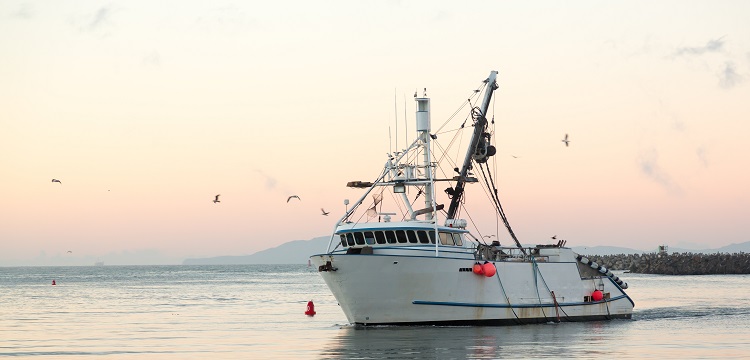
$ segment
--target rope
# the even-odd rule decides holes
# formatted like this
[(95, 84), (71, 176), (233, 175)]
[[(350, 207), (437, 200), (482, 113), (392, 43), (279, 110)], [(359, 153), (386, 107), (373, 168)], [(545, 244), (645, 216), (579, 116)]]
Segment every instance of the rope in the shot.
[[(521, 244), (514, 233), (509, 223), (502, 207), (499, 200), (498, 196), (497, 189), (494, 184), (494, 180), (493, 180), (488, 168), (486, 172), (484, 167), (480, 163), (479, 166), (480, 169), (486, 185), (487, 185), (488, 189), (493, 196), (492, 198), (497, 212), (501, 217), (506, 228), (518, 247), (524, 255), (527, 255)], [(489, 182), (487, 179), (487, 173), (490, 173), (489, 178)]]
[[(541, 271), (539, 271), (538, 266), (535, 261), (533, 256), (532, 255), (532, 260), (537, 267), (536, 270), (537, 270), (542, 281), (544, 285), (548, 292), (552, 293), (552, 292), (544, 279), (542, 273), (541, 275)], [(569, 316), (561, 306), (560, 309), (563, 313), (564, 313), (566, 318), (569, 319)], [(556, 298), (554, 298), (555, 303), (556, 302)]]
[(556, 299), (556, 297), (553, 290), (550, 293), (552, 297), (555, 307), (556, 315), (556, 319), (558, 323), (560, 322), (559, 307), (559, 305)]
[[(607, 310), (607, 320), (611, 320), (611, 314), (608, 305), (609, 299), (603, 299), (605, 303), (605, 306)], [(602, 284), (603, 286), (603, 281), (600, 277), (600, 281)]]
[(532, 269), (534, 273), (534, 281), (536, 290), (538, 297), (540, 307), (546, 322), (547, 316), (542, 305), (541, 296), (540, 298), (538, 283), (538, 278), (537, 274), (541, 275), (541, 274), (538, 269), (538, 266), (535, 260), (535, 256), (531, 255), (532, 265)]
[(516, 321), (517, 324), (522, 325), (523, 323), (515, 311), (509, 299), (502, 283), (502, 281), (499, 275), (499, 271), (496, 271), (495, 275), (497, 278), (501, 287), (501, 289), (503, 292), (503, 296), (504, 296), (509, 307), (513, 313), (515, 317)]

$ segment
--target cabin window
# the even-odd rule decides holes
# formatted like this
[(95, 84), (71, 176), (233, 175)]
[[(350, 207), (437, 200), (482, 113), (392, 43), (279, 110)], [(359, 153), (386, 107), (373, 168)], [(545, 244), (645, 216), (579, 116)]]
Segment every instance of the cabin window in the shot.
[(443, 245), (454, 245), (452, 234), (450, 233), (441, 232), (440, 234), (439, 232), (440, 242)]
[(364, 237), (362, 233), (361, 232), (357, 232), (355, 233), (354, 234), (355, 240), (357, 245), (364, 245), (365, 243)]
[(342, 247), (347, 247), (347, 242), (345, 234), (340, 234), (340, 239)]
[(365, 233), (364, 231), (364, 236), (366, 244), (371, 245), (375, 243), (375, 237), (372, 231), (367, 231)]
[(453, 237), (454, 241), (457, 246), (463, 246), (462, 238), (460, 233), (453, 233)]
[(348, 245), (350, 246), (354, 246), (355, 244), (355, 242), (354, 237), (352, 233), (347, 233), (346, 236)]
[(405, 243), (407, 242), (407, 238), (406, 234), (404, 230), (397, 230), (395, 231), (398, 243)]
[(383, 232), (381, 231), (376, 231), (375, 233), (374, 231), (376, 242), (379, 244), (385, 244), (386, 242), (385, 236)]
[(397, 239), (395, 234), (394, 231), (388, 230), (389, 231), (385, 231), (386, 238), (388, 243), (390, 244), (397, 243)]
[(427, 233), (430, 239), (430, 243), (433, 244), (437, 243), (436, 242), (435, 235), (435, 231), (428, 231)]
[(414, 230), (408, 230), (406, 231), (408, 239), (410, 243), (418, 243), (418, 240)]
[(429, 243), (429, 239), (426, 231), (421, 230), (416, 232), (420, 243), (424, 243), (425, 244)]

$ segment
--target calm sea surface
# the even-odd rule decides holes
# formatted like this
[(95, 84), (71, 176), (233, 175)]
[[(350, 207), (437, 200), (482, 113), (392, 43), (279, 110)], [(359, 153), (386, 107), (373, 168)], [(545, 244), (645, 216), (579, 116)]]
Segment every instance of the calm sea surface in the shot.
[[(122, 359), (479, 359), (512, 358), (642, 358), (707, 359), (750, 358), (750, 276), (662, 276), (618, 273), (630, 286), (628, 293), (636, 303), (633, 319), (600, 322), (547, 324), (504, 327), (385, 327), (356, 329), (348, 325), (346, 318), (315, 269), (302, 265), (238, 265), (226, 266), (0, 267), (0, 357), (52, 359)], [(314, 300), (316, 317), (303, 315), (309, 300)]]

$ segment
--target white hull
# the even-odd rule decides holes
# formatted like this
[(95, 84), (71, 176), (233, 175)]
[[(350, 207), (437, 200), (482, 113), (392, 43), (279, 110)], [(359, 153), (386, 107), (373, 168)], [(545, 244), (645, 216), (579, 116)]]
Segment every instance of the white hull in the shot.
[[(605, 276), (582, 278), (576, 261), (562, 262), (495, 261), (497, 272), (492, 278), (475, 274), (469, 270), (474, 264), (474, 258), (460, 254), (435, 257), (429, 246), (422, 249), (425, 255), (347, 254), (343, 253), (315, 255), (311, 257), (313, 264), (320, 267), (330, 261), (335, 271), (321, 271), (322, 276), (351, 323), (367, 325), (393, 324), (520, 324), (558, 321), (575, 321), (620, 318), (631, 318), (633, 302), (614, 281)], [(597, 289), (610, 296), (601, 301), (584, 301)]]

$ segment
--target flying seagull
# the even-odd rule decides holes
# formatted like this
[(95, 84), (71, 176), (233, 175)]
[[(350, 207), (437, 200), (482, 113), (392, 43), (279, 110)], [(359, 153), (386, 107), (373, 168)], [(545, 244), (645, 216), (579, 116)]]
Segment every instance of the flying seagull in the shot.
[(70, 250), (68, 250), (67, 253), (72, 253), (72, 251)]
[(550, 238), (554, 240), (556, 239), (556, 235), (555, 235)]
[(495, 235), (487, 235), (483, 236), (483, 238), (488, 238), (495, 237)]
[(563, 140), (560, 141), (564, 142), (566, 147), (570, 146), (569, 145), (568, 134), (565, 134), (565, 136)]
[(61, 181), (57, 179), (52, 179), (51, 182), (56, 182), (61, 184)]
[(322, 207), (321, 209), (322, 215), (327, 216), (328, 216), (330, 212), (326, 212)]
[(219, 198), (220, 194), (216, 194), (218, 195), (215, 195), (215, 199), (213, 201), (214, 203), (218, 203), (220, 202)]
[(293, 196), (289, 196), (287, 200), (287, 204), (292, 198), (295, 198), (299, 200), (302, 200), (298, 197), (300, 196), (295, 195), (291, 195)]

